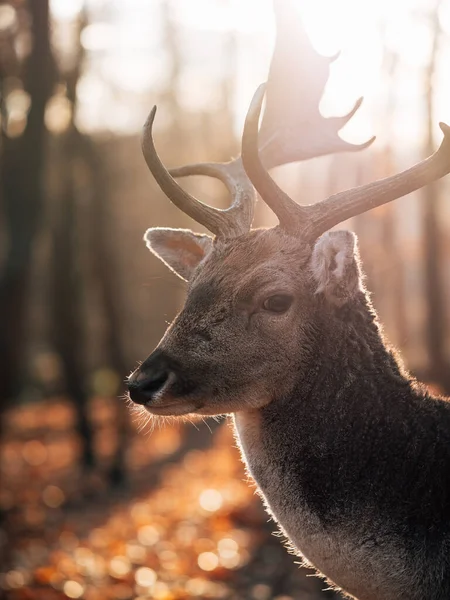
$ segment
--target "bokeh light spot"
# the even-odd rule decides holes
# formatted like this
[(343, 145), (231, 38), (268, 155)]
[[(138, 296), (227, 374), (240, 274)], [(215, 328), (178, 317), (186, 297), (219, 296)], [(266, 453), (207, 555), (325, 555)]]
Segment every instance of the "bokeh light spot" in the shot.
[(136, 570), (135, 577), (136, 584), (142, 587), (149, 587), (153, 586), (156, 582), (157, 578), (155, 571), (147, 567), (142, 567)]
[(209, 552), (202, 552), (198, 557), (198, 564), (201, 569), (205, 571), (212, 571), (218, 567), (219, 561), (218, 557), (215, 553)]
[(48, 103), (45, 114), (45, 123), (50, 132), (57, 134), (64, 132), (69, 126), (72, 113), (72, 109), (70, 101), (64, 96), (60, 95), (56, 95)]
[(0, 31), (5, 31), (13, 27), (16, 23), (16, 12), (14, 8), (7, 4), (3, 4), (5, 5), (0, 6)]
[(61, 506), (65, 500), (65, 496), (62, 490), (56, 486), (52, 485), (48, 485), (43, 491), (42, 498), (44, 502), (48, 507), (53, 508), (57, 508)]
[(155, 544), (159, 539), (159, 531), (154, 527), (149, 525), (142, 527), (138, 530), (137, 536), (140, 543), (146, 546), (151, 546)]
[(115, 556), (110, 562), (109, 567), (109, 571), (112, 576), (117, 578), (121, 578), (126, 576), (130, 572), (131, 568), (130, 562), (127, 557), (121, 556)]
[(205, 510), (210, 512), (214, 512), (220, 509), (223, 503), (223, 498), (219, 491), (212, 489), (205, 489), (200, 495), (199, 502), (201, 507)]
[(18, 570), (12, 570), (5, 574), (5, 579), (6, 587), (10, 589), (17, 589), (25, 585), (25, 580), (24, 576), (22, 572)]
[(237, 555), (239, 549), (238, 545), (234, 539), (228, 538), (222, 538), (218, 543), (218, 550), (220, 557), (225, 558), (231, 558)]
[(257, 584), (252, 587), (251, 597), (255, 600), (269, 600), (272, 596), (272, 592), (271, 588), (267, 585), (263, 584)]
[(24, 459), (29, 465), (34, 466), (40, 466), (47, 460), (48, 454), (47, 448), (45, 447), (43, 443), (37, 440), (32, 440), (25, 443), (22, 451), (22, 455)]
[(70, 580), (65, 582), (63, 589), (64, 593), (67, 597), (75, 599), (77, 598), (81, 598), (84, 592), (84, 587), (77, 581)]

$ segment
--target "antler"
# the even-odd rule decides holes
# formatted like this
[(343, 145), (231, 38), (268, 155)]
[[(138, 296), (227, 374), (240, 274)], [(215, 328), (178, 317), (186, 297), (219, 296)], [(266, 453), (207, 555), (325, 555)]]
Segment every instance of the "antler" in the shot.
[(171, 201), (184, 212), (203, 225), (217, 236), (221, 235), (225, 237), (235, 237), (249, 230), (253, 216), (254, 190), (241, 166), (230, 163), (222, 170), (216, 165), (208, 165), (214, 170), (215, 176), (220, 178), (227, 186), (233, 197), (233, 204), (226, 210), (216, 209), (205, 204), (183, 190), (162, 163), (155, 149), (152, 132), (153, 124), (156, 112), (156, 105), (152, 110), (144, 126), (142, 142), (142, 149), (147, 165), (161, 188)]
[(354, 115), (361, 105), (363, 98), (359, 98), (350, 112), (342, 117), (325, 118), (320, 114), (319, 106), (330, 72), (330, 65), (338, 58), (339, 53), (329, 58), (319, 55), (313, 47), (299, 18), (298, 12), (290, 0), (274, 0), (277, 36), (269, 72), (266, 93), (266, 105), (260, 129), (259, 144), (262, 162), (268, 169), (280, 165), (338, 152), (362, 150), (374, 142), (374, 137), (362, 144), (351, 144), (341, 139), (337, 134)]
[[(266, 168), (336, 152), (361, 150), (371, 144), (375, 138), (361, 145), (350, 144), (339, 138), (338, 132), (353, 116), (361, 104), (362, 98), (357, 101), (353, 109), (344, 117), (323, 118), (319, 111), (318, 105), (328, 79), (330, 63), (338, 57), (327, 58), (319, 55), (312, 46), (299, 20), (296, 10), (288, 0), (274, 0), (277, 26), (277, 38), (270, 68), (266, 107), (259, 137), (261, 159)], [(182, 210), (217, 235), (235, 237), (249, 230), (252, 222), (256, 196), (252, 184), (246, 174), (240, 157), (228, 163), (197, 163), (167, 170), (160, 161), (153, 144), (152, 129), (155, 112), (155, 107), (145, 124), (142, 147), (147, 164), (166, 195)], [(206, 205), (183, 190), (172, 178), (190, 175), (204, 175), (220, 179), (227, 187), (232, 199), (230, 209), (219, 210)]]
[(258, 130), (260, 114), (265, 91), (264, 83), (257, 89), (247, 114), (242, 143), (242, 161), (247, 174), (264, 201), (268, 204), (278, 217), (282, 228), (291, 233), (300, 234), (306, 239), (313, 240), (332, 227), (347, 219), (394, 200), (419, 189), (432, 182), (450, 173), (450, 127), (444, 123), (440, 123), (444, 138), (439, 148), (433, 155), (401, 173), (343, 192), (336, 194), (317, 204), (308, 206), (299, 206), (284, 192), (279, 187), (270, 176), (264, 166), (258, 151)]

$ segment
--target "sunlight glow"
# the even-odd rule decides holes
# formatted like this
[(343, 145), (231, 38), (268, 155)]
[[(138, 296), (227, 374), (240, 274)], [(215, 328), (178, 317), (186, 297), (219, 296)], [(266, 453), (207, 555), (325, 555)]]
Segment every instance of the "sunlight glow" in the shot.
[(15, 9), (9, 5), (5, 4), (0, 6), (0, 31), (4, 32), (9, 29), (11, 29), (15, 26), (17, 21), (17, 17)]
[[(157, 98), (170, 84), (171, 60), (164, 41), (168, 14), (176, 27), (178, 50), (182, 63), (178, 79), (178, 101), (186, 111), (206, 111), (218, 105), (225, 75), (231, 73), (233, 93), (230, 99), (235, 113), (235, 133), (240, 134), (249, 101), (256, 86), (266, 77), (275, 36), (272, 0), (173, 0), (169, 5), (161, 0), (120, 2), (116, 0), (85, 0), (91, 19), (80, 40), (89, 57), (79, 88), (79, 108), (76, 122), (85, 131), (113, 129), (122, 132), (138, 130), (146, 116), (148, 95)], [(394, 137), (405, 144), (421, 135), (421, 127), (407, 124), (423, 122), (423, 96), (420, 91), (421, 71), (429, 59), (432, 41), (432, 30), (428, 16), (433, 8), (427, 0), (293, 0), (318, 53), (329, 56), (340, 50), (340, 58), (332, 65), (330, 76), (320, 108), (324, 116), (336, 116), (347, 112), (358, 97), (365, 96), (365, 103), (344, 130), (342, 137), (352, 142), (362, 142), (374, 133), (383, 141), (377, 128), (383, 123), (388, 95), (393, 95), (397, 105), (405, 105), (395, 123)], [(435, 91), (436, 121), (449, 120), (450, 90), (445, 77), (439, 77), (439, 88)], [(74, 19), (82, 7), (82, 0), (51, 0), (52, 15), (58, 21)], [(444, 33), (450, 33), (450, 0), (444, 0), (439, 7), (439, 17)], [(399, 74), (388, 80), (386, 65), (396, 55)], [(235, 57), (230, 57), (227, 43), (236, 35)], [(443, 43), (441, 53), (443, 62), (448, 44)], [(391, 135), (388, 126), (385, 135)]]
[(85, 50), (95, 52), (112, 48), (115, 41), (116, 29), (112, 25), (105, 23), (93, 23), (84, 28), (84, 29), (81, 33), (81, 44)]
[(84, 0), (50, 0), (50, 8), (54, 17), (59, 20), (70, 20), (74, 18), (79, 14), (82, 9), (84, 4)]
[(439, 9), (439, 13), (440, 24), (445, 34), (450, 35), (450, 2), (445, 2), (440, 5)]
[[(388, 52), (398, 54), (403, 67), (422, 67), (427, 64), (432, 42), (432, 33), (427, 20), (418, 18), (418, 12), (430, 8), (427, 0), (398, 0), (394, 3), (387, 0), (374, 1), (366, 0), (342, 0), (338, 3), (333, 0), (295, 0), (309, 35), (318, 52), (328, 56), (340, 51), (340, 58), (333, 64), (321, 107), (324, 116), (343, 114), (350, 108), (355, 99), (362, 95), (366, 96), (366, 103), (344, 130), (343, 138), (353, 142), (360, 142), (372, 135), (374, 128), (373, 115), (379, 112), (381, 101), (386, 89), (386, 83), (383, 79), (383, 44)], [(178, 18), (183, 27), (201, 31), (234, 31), (240, 33), (265, 33), (271, 44), (273, 39), (273, 18), (271, 2), (258, 0), (231, 0), (226, 4), (219, 4), (205, 0), (192, 0), (188, 3), (180, 1)], [(404, 141), (417, 137), (417, 128), (407, 126), (405, 120), (419, 122), (418, 106), (420, 98), (413, 98), (407, 116), (397, 124), (397, 132)], [(250, 92), (246, 90), (237, 96), (238, 130), (242, 127)], [(442, 3), (439, 15), (443, 24), (450, 28), (450, 3)], [(411, 76), (404, 83), (411, 88)]]
[(211, 2), (211, 0), (190, 0), (177, 2), (177, 19), (183, 26), (199, 30), (218, 32), (236, 31), (242, 33), (266, 32), (274, 29), (271, 2), (255, 0), (230, 0), (226, 2)]

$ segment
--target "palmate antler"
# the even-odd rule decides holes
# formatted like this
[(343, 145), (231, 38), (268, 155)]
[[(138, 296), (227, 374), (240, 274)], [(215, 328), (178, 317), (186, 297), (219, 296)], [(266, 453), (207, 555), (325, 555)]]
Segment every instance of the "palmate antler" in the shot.
[[(369, 146), (375, 137), (360, 145), (349, 144), (339, 137), (338, 132), (352, 117), (361, 104), (361, 98), (346, 116), (324, 119), (317, 108), (329, 75), (329, 65), (336, 57), (326, 59), (316, 53), (298, 20), (295, 10), (288, 0), (274, 0), (277, 20), (277, 39), (270, 69), (268, 84), (258, 87), (247, 115), (242, 142), (242, 156), (228, 163), (200, 163), (167, 170), (158, 157), (152, 138), (152, 128), (156, 107), (152, 110), (144, 128), (143, 151), (147, 164), (162, 189), (173, 203), (216, 235), (227, 238), (236, 237), (248, 231), (252, 223), (255, 199), (254, 187), (277, 216), (283, 229), (307, 240), (313, 240), (338, 223), (412, 192), (450, 173), (450, 126), (440, 123), (445, 138), (435, 154), (402, 173), (334, 195), (315, 205), (298, 206), (271, 178), (267, 171), (275, 166), (336, 152), (361, 150)], [(229, 190), (232, 200), (231, 206), (225, 210), (216, 209), (205, 204), (183, 190), (173, 178), (189, 175), (207, 175), (222, 180)], [(260, 129), (259, 120), (263, 99), (266, 94), (266, 107)]]
[[(363, 100), (358, 100), (353, 109), (344, 117), (324, 118), (318, 108), (329, 74), (330, 63), (337, 57), (326, 58), (317, 54), (310, 42), (291, 3), (286, 0), (274, 0), (277, 25), (277, 38), (270, 68), (267, 89), (266, 107), (258, 140), (260, 155), (263, 164), (268, 169), (276, 166), (336, 152), (361, 150), (371, 144), (375, 138), (361, 145), (354, 145), (344, 141), (338, 136), (338, 132), (353, 116)], [(241, 157), (227, 163), (198, 163), (167, 170), (159, 159), (152, 139), (152, 128), (156, 106), (150, 114), (144, 129), (142, 145), (146, 162), (161, 188), (175, 205), (216, 235), (229, 238), (238, 236), (248, 231), (251, 226), (256, 198), (254, 188), (243, 167)], [(216, 209), (205, 204), (183, 190), (173, 178), (190, 175), (206, 175), (220, 179), (227, 187), (232, 200), (230, 208), (224, 210)], [(291, 201), (298, 210), (298, 205)]]

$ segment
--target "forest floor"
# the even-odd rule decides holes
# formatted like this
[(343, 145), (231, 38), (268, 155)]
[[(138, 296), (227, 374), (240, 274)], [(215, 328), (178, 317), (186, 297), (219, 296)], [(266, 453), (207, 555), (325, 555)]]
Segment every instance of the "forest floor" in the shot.
[(105, 474), (116, 441), (113, 401), (96, 398), (90, 408), (96, 426), (96, 449), (100, 467), (86, 474), (78, 466), (79, 444), (73, 428), (74, 415), (71, 404), (62, 398), (12, 409), (6, 416), (5, 435), (0, 446), (1, 474), (0, 506), (3, 516), (0, 532), (0, 544), (3, 557), (0, 569), (0, 598), (11, 600), (58, 600), (68, 598), (91, 600), (176, 600), (198, 598), (242, 600), (316, 600), (337, 597), (326, 589), (326, 584), (298, 565), (279, 538), (243, 468), (230, 427), (223, 423), (210, 432), (205, 424), (172, 425), (139, 432), (136, 424), (132, 425), (127, 445), (127, 482), (113, 491), (107, 487)]

